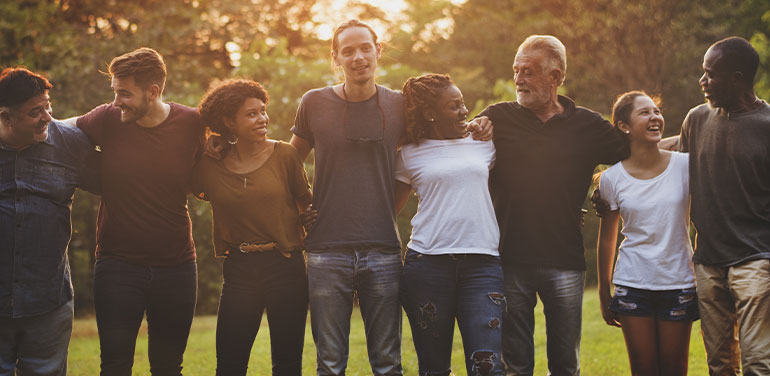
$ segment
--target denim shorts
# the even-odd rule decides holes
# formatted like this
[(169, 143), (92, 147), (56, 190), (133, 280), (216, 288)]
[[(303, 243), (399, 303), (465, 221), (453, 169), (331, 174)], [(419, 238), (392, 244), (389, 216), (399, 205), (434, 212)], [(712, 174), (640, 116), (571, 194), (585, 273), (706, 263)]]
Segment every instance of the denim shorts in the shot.
[(608, 308), (612, 311), (624, 315), (646, 317), (654, 316), (659, 319), (669, 321), (694, 321), (699, 319), (698, 300), (695, 288), (657, 291), (632, 288), (616, 284), (615, 293)]

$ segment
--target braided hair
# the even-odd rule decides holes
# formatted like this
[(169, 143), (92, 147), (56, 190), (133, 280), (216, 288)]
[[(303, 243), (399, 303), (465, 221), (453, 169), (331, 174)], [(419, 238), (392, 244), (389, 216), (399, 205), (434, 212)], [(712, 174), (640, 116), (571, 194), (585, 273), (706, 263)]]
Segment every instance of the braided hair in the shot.
[(402, 90), (405, 100), (405, 108), (406, 128), (404, 144), (416, 143), (429, 132), (430, 122), (424, 118), (423, 113), (435, 104), (436, 99), (442, 90), (455, 84), (448, 75), (440, 74), (426, 74), (421, 76), (409, 78), (405, 83)]

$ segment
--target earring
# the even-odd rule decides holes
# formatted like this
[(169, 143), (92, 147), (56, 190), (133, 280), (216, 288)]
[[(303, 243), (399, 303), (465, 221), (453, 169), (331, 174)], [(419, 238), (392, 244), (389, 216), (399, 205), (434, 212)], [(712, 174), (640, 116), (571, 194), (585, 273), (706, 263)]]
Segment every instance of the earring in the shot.
[(627, 134), (630, 134), (630, 130), (627, 130), (623, 133)]
[(434, 122), (435, 119), (431, 118), (430, 120), (429, 118), (429, 122)]
[(232, 134), (228, 136), (227, 142), (231, 145), (236, 145), (239, 139), (236, 135), (234, 140)]

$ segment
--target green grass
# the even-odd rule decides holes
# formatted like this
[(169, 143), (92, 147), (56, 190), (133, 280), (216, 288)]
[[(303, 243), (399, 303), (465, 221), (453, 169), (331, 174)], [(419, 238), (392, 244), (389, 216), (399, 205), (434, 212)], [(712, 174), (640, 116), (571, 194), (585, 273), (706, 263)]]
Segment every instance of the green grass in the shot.
[[(598, 297), (595, 289), (588, 289), (585, 294), (583, 314), (583, 332), (581, 350), (581, 372), (586, 375), (630, 375), (625, 346), (621, 330), (604, 324), (598, 309)], [(209, 376), (215, 373), (215, 337), (216, 317), (210, 316), (195, 317), (184, 361), (184, 374), (188, 376), (204, 375)], [(69, 357), (69, 376), (98, 375), (99, 365), (99, 344), (95, 321), (91, 319), (77, 319), (74, 325)], [(352, 318), (348, 375), (365, 375), (370, 374), (362, 323), (359, 312), (355, 310)], [(271, 367), (268, 324), (264, 321), (253, 348), (249, 368), (249, 375), (269, 375)], [(689, 359), (690, 375), (707, 375), (705, 354), (700, 332), (700, 321), (693, 325)], [(536, 306), (536, 331), (535, 335), (536, 355), (536, 375), (547, 375), (544, 320), (541, 305)], [(410, 328), (404, 315), (402, 354), (405, 375), (417, 375), (417, 361), (412, 342)], [(149, 375), (146, 329), (143, 325), (137, 343), (134, 370), (134, 375)], [(315, 375), (315, 349), (308, 321), (303, 360), (303, 375)], [(459, 375), (465, 375), (464, 358), (459, 332), (456, 331), (452, 359), (452, 368)]]

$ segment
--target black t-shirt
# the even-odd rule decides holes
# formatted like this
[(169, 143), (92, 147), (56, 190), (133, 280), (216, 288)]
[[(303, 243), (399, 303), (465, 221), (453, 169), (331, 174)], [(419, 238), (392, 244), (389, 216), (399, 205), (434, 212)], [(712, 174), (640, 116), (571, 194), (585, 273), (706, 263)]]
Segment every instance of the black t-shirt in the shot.
[(719, 266), (730, 266), (758, 259), (770, 259), (770, 106), (764, 102), (759, 108), (745, 113), (727, 113), (722, 110), (714, 109), (705, 104), (694, 108), (689, 112), (682, 126), (680, 150), (690, 154), (690, 164), (691, 215), (697, 231), (696, 244), (693, 262), (701, 264)]
[(504, 265), (539, 266), (573, 270), (585, 270), (585, 262), (580, 222), (581, 216), (580, 210), (592, 178), (594, 168), (599, 164), (613, 164), (626, 157), (629, 152), (627, 144), (611, 124), (598, 113), (575, 105), (571, 99), (560, 95), (558, 99), (565, 110), (544, 123), (531, 111), (514, 102), (503, 102), (488, 107), (478, 116), (488, 116), (495, 127), (496, 162), (490, 177), (490, 189), (501, 233), (500, 250)]

